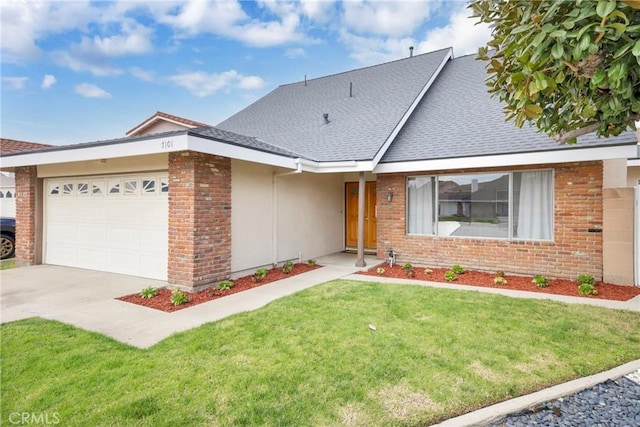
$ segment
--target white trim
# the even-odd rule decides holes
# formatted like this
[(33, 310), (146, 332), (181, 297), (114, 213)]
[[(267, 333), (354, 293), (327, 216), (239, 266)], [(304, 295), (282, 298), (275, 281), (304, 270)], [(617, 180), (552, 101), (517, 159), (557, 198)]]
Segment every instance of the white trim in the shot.
[(440, 64), (436, 69), (425, 85), (393, 130), (374, 157), (372, 163), (373, 168), (376, 167), (386, 152), (391, 144), (405, 124), (430, 87), (434, 82), (446, 64), (453, 56), (453, 52), (452, 48), (449, 48), (447, 53)]
[(509, 167), (525, 165), (563, 163), (612, 159), (621, 159), (628, 158), (636, 154), (636, 146), (631, 144), (626, 146), (583, 148), (567, 148), (562, 150), (527, 153), (521, 153), (487, 156), (440, 159), (400, 162), (379, 164), (374, 168), (373, 173), (386, 173), (428, 171), (487, 168), (492, 167)]
[(628, 159), (627, 161), (627, 165), (628, 167), (635, 166), (640, 166), (640, 158), (636, 158), (638, 159)]
[(295, 161), (301, 165), (304, 171), (319, 173), (330, 173), (353, 172), (367, 172), (372, 170), (372, 161), (355, 161), (323, 162), (312, 161), (300, 158)]
[(297, 169), (296, 159), (260, 151), (215, 140), (199, 137), (194, 135), (190, 135), (188, 146), (188, 150), (209, 154), (222, 156), (234, 159), (241, 160), (292, 169)]
[(187, 129), (195, 128), (199, 126), (195, 126), (161, 116), (155, 115), (148, 120), (147, 120), (135, 128), (125, 134), (128, 136), (135, 135), (139, 131), (143, 130), (144, 128), (152, 126), (156, 121), (162, 120), (174, 124), (185, 127)]

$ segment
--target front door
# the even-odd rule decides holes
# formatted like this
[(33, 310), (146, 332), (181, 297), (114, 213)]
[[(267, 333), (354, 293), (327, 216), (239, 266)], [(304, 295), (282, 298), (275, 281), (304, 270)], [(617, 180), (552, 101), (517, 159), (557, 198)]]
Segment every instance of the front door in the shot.
[[(365, 211), (364, 234), (364, 247), (367, 249), (376, 249), (376, 182), (366, 182), (365, 187)], [(358, 203), (359, 183), (346, 183), (346, 247), (357, 247)]]

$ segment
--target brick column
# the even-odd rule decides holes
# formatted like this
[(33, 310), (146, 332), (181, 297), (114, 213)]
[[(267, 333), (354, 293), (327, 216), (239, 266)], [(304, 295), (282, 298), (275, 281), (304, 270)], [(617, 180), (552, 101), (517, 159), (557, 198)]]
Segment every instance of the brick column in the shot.
[(168, 283), (192, 289), (198, 288), (229, 278), (231, 265), (231, 160), (227, 158), (189, 151), (169, 153), (169, 202)]
[(36, 241), (37, 195), (37, 170), (35, 166), (30, 166), (26, 167), (18, 167), (15, 171), (16, 199), (16, 247), (15, 260), (18, 265), (33, 265), (37, 263), (36, 245)]

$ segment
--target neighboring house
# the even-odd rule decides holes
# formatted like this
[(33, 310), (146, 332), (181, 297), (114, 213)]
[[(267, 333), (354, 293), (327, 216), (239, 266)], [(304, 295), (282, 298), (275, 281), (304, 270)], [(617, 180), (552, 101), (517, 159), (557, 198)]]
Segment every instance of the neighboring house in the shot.
[(528, 126), (522, 129), (505, 122), (501, 106), (486, 93), (484, 64), (469, 56), (453, 59), (450, 48), (375, 66), (281, 86), (215, 127), (205, 126), (143, 135), (158, 113), (129, 132), (133, 137), (2, 156), (2, 169), (16, 171), (17, 190), (26, 197), (18, 205), (18, 261), (26, 264), (50, 263), (165, 279), (171, 284), (194, 288), (290, 259), (308, 259), (348, 249), (356, 250), (362, 266), (364, 250), (375, 251), (382, 260), (390, 249), (396, 250), (399, 260), (434, 266), (460, 264), (473, 269), (574, 278), (580, 273), (630, 284), (629, 275), (607, 275), (611, 257), (617, 262), (614, 272), (633, 270), (633, 254), (610, 255), (621, 248), (607, 246), (607, 213), (603, 206), (604, 189), (610, 186), (611, 166), (636, 155), (637, 139), (632, 131), (608, 140), (585, 135), (575, 146), (561, 146)]
[(211, 126), (207, 124), (198, 122), (192, 120), (158, 111), (156, 113), (143, 121), (127, 132), (125, 136), (133, 137), (171, 131)]
[[(16, 202), (15, 180), (12, 173), (0, 173), (0, 213), (2, 217), (15, 217), (16, 209)], [(44, 148), (51, 147), (51, 145), (20, 141), (4, 138), (0, 138), (0, 156), (10, 153), (22, 152), (36, 150)]]

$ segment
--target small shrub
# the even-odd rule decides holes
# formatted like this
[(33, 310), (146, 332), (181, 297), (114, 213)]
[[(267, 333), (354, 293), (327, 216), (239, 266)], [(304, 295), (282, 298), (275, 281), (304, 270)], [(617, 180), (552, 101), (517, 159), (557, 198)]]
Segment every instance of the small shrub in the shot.
[(187, 294), (177, 288), (172, 289), (171, 298), (171, 303), (175, 306), (177, 306), (185, 304), (189, 302), (190, 300)]
[(414, 278), (415, 276), (415, 271), (412, 269), (408, 270), (406, 270), (407, 277), (410, 278)]
[(283, 273), (288, 274), (292, 272), (294, 265), (295, 264), (291, 261), (286, 261), (283, 265), (281, 270)]
[(592, 287), (595, 283), (593, 276), (589, 275), (580, 275), (577, 277), (577, 281), (578, 285), (585, 285), (583, 284), (592, 285)]
[(585, 283), (578, 286), (578, 293), (581, 295), (587, 295), (585, 296), (593, 295), (597, 295), (598, 293), (595, 289), (594, 285), (586, 283)]
[(256, 271), (252, 277), (252, 281), (255, 283), (262, 281), (267, 275), (267, 270), (263, 268), (261, 268), (257, 270)]
[(456, 275), (465, 273), (465, 269), (461, 266), (457, 264), (452, 266), (450, 271), (453, 271)]
[(505, 277), (503, 276), (498, 276), (494, 278), (494, 284), (501, 285), (507, 285), (508, 283)]
[(433, 273), (433, 270), (428, 268), (427, 267), (424, 271), (424, 274), (429, 275)]
[(506, 272), (499, 270), (496, 272), (496, 276), (499, 277), (505, 277), (505, 273)]
[(413, 268), (413, 267), (411, 263), (405, 263), (402, 267), (402, 269), (406, 271), (414, 269)]
[(545, 288), (549, 285), (548, 280), (545, 276), (541, 275), (537, 275), (533, 277), (532, 283), (533, 283), (540, 288)]
[(217, 286), (218, 288), (218, 289), (222, 290), (222, 291), (231, 289), (233, 285), (233, 282), (230, 280), (226, 280), (219, 282)]
[(143, 298), (149, 299), (154, 297), (157, 296), (157, 289), (153, 287), (150, 286), (145, 288), (141, 291), (139, 295)]
[(451, 282), (457, 280), (457, 275), (454, 271), (450, 270), (445, 273), (444, 277), (446, 281)]
[(317, 261), (313, 259), (309, 259), (307, 263), (308, 263), (309, 266), (315, 266), (317, 263)]
[(384, 268), (380, 267), (379, 266), (376, 270), (376, 272), (377, 274), (382, 276), (383, 275), (387, 272), (386, 271)]

